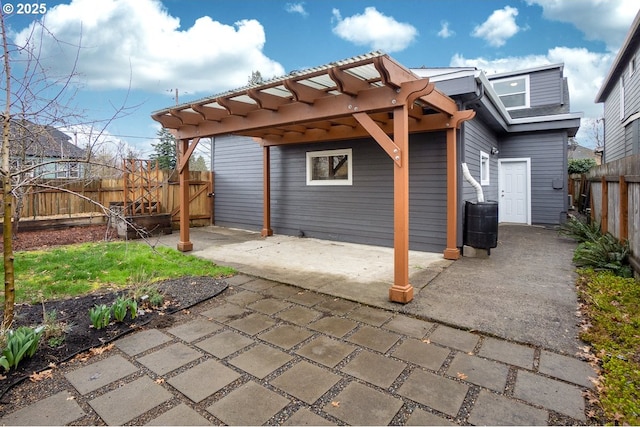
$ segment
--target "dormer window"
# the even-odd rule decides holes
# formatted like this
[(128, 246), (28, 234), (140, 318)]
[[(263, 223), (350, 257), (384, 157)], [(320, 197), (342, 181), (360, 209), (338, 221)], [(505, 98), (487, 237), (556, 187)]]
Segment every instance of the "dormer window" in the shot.
[(493, 80), (492, 83), (494, 89), (497, 93), (507, 110), (525, 108), (529, 108), (530, 104), (529, 75), (497, 80)]

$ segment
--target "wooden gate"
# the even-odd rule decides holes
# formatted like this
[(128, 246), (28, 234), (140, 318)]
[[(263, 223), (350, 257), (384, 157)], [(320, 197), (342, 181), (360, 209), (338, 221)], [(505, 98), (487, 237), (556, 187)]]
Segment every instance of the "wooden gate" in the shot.
[[(207, 171), (191, 171), (189, 174), (189, 215), (191, 226), (202, 226), (214, 224), (214, 199), (213, 195), (214, 181), (214, 177), (213, 172)], [(179, 223), (179, 215), (180, 211), (179, 198), (179, 182), (172, 180), (169, 182), (170, 192), (170, 197), (174, 207), (171, 212), (172, 222)]]

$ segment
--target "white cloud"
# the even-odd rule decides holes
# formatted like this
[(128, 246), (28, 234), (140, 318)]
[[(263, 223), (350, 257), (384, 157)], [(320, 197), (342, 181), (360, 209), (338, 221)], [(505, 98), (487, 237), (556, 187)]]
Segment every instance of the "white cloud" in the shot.
[(614, 52), (619, 49), (627, 33), (634, 18), (640, 9), (640, 5), (637, 0), (579, 0), (526, 0), (529, 5), (537, 4), (543, 8), (543, 15), (546, 19), (569, 23), (583, 32), (587, 40), (599, 40), (605, 42), (607, 49)]
[[(602, 104), (597, 104), (593, 101), (610, 67), (615, 55), (611, 53), (599, 53), (591, 52), (584, 48), (578, 48), (556, 47), (548, 51), (546, 55), (531, 55), (519, 57), (510, 57), (492, 60), (481, 58), (465, 58), (457, 53), (451, 60), (451, 66), (472, 66), (482, 70), (488, 75), (498, 73), (530, 68), (549, 64), (564, 63), (564, 75), (568, 80), (571, 112), (583, 112), (586, 119), (602, 116), (603, 110)], [(578, 141), (583, 141), (588, 138), (588, 127), (582, 126), (577, 136)]]
[[(37, 44), (43, 54), (40, 60), (42, 65), (56, 74), (66, 74), (78, 54), (77, 71), (86, 87), (96, 89), (120, 89), (129, 87), (158, 93), (177, 86), (182, 91), (192, 93), (213, 93), (246, 85), (252, 70), (258, 70), (267, 78), (284, 74), (283, 66), (268, 57), (262, 51), (266, 38), (263, 26), (257, 20), (244, 20), (228, 25), (218, 22), (207, 16), (197, 19), (191, 28), (182, 29), (178, 18), (169, 15), (158, 0), (119, 1), (115, 0), (73, 0), (69, 3), (51, 7), (45, 17), (46, 30), (41, 36), (38, 32), (29, 42)], [(17, 44), (25, 44), (32, 28), (26, 28), (16, 35)]]
[(484, 23), (474, 28), (472, 36), (485, 39), (491, 46), (498, 47), (503, 46), (507, 40), (519, 32), (520, 28), (517, 24), (515, 18), (518, 14), (518, 9), (507, 6), (503, 9), (495, 10)]
[(451, 37), (455, 35), (454, 31), (450, 30), (449, 26), (449, 22), (445, 21), (441, 21), (441, 28), (437, 35), (442, 38), (447, 38)]
[(401, 51), (408, 47), (418, 34), (417, 29), (410, 24), (398, 22), (392, 17), (387, 16), (377, 11), (376, 7), (367, 7), (363, 14), (356, 14), (350, 17), (342, 18), (339, 9), (333, 9), (334, 18), (337, 22), (332, 31), (341, 38), (357, 45), (368, 45), (374, 50), (382, 50), (388, 53)]
[(290, 13), (297, 13), (303, 16), (308, 16), (308, 12), (306, 11), (304, 7), (304, 3), (287, 3), (285, 10)]

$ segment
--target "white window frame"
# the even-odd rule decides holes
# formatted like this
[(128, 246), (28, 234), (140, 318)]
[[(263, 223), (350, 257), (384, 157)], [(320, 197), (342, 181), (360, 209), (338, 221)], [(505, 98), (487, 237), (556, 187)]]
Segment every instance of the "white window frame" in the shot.
[[(524, 79), (525, 87), (524, 91), (525, 99), (525, 104), (511, 107), (507, 107), (505, 106), (506, 110), (515, 110), (519, 109), (530, 108), (530, 80), (529, 75), (521, 75), (523, 76), (510, 77), (501, 79), (491, 80), (492, 85), (495, 91), (495, 83), (503, 83), (516, 80), (520, 80)], [(514, 95), (522, 93), (523, 92), (513, 92), (515, 93), (497, 94), (501, 100), (503, 96)]]
[(481, 185), (486, 186), (490, 185), (490, 155), (480, 150), (480, 181)]
[[(306, 154), (306, 184), (309, 185), (331, 186), (338, 185), (352, 185), (353, 179), (352, 154), (352, 149), (346, 149), (328, 150), (308, 152)], [(323, 180), (313, 179), (313, 158), (333, 156), (340, 156), (345, 154), (347, 157), (347, 179), (325, 179)]]

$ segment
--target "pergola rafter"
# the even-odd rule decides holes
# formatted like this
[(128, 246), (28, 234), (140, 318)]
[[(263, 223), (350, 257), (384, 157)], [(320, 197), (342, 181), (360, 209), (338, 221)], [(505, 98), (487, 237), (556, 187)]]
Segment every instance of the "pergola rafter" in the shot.
[[(413, 298), (413, 289), (408, 282), (409, 202), (408, 134), (416, 132), (447, 131), (447, 248), (443, 251), (446, 258), (455, 259), (460, 255), (456, 245), (457, 178), (456, 155), (456, 130), (461, 122), (474, 118), (474, 111), (459, 111), (455, 102), (438, 90), (425, 78), (420, 78), (385, 54), (378, 52), (287, 75), (260, 84), (155, 112), (152, 117), (165, 127), (172, 130), (179, 140), (181, 200), (188, 204), (188, 198), (182, 193), (187, 191), (188, 159), (200, 138), (226, 134), (234, 134), (252, 137), (263, 147), (263, 236), (271, 235), (270, 214), (270, 146), (319, 142), (371, 137), (381, 146), (394, 162), (394, 284), (389, 292), (390, 300), (405, 303)], [(182, 206), (178, 250), (192, 250), (188, 229), (188, 206)]]

